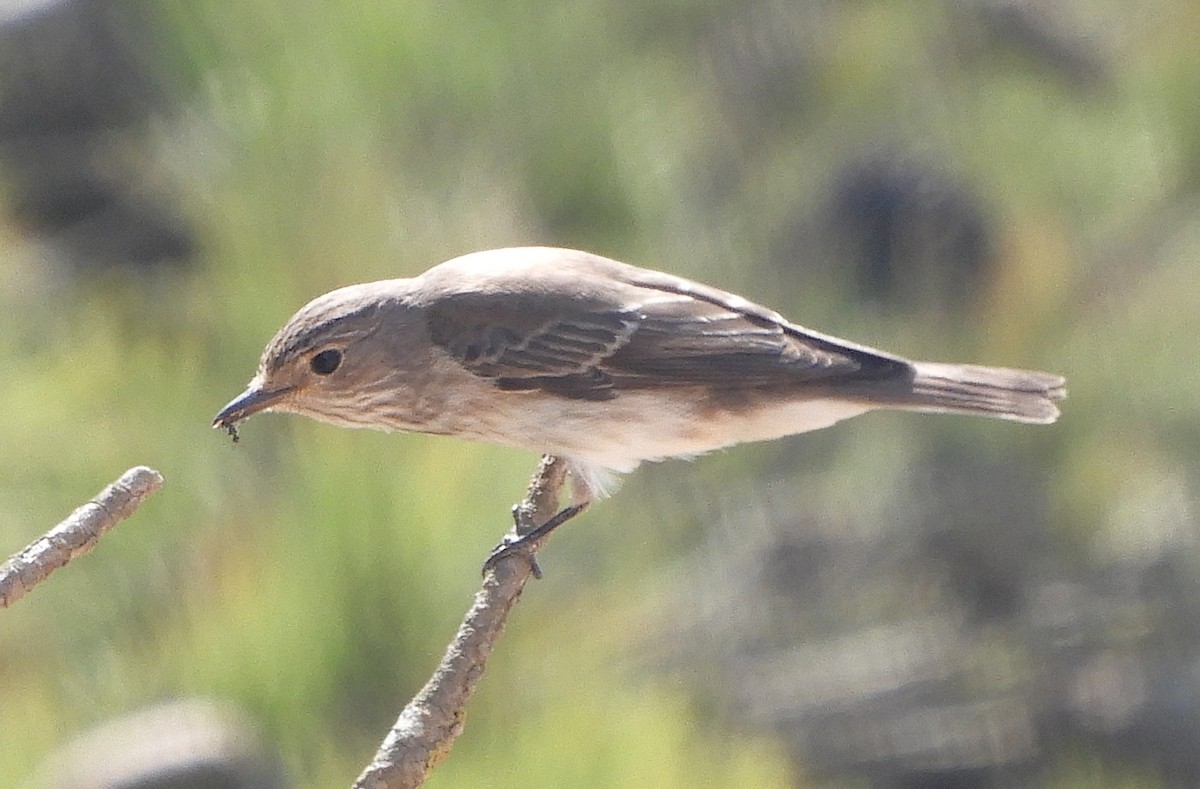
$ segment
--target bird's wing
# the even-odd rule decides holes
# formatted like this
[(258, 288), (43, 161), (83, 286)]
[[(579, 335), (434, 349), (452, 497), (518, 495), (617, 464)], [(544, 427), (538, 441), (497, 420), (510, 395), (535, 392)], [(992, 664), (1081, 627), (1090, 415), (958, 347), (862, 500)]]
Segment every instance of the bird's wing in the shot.
[(464, 293), (445, 296), (430, 308), (428, 326), (432, 341), (475, 375), (493, 379), (506, 389), (543, 389), (567, 396), (601, 400), (611, 396), (612, 378), (603, 371), (606, 360), (628, 343), (637, 328), (636, 316), (598, 304), (567, 304), (552, 298), (513, 294)]
[(495, 290), (444, 294), (429, 307), (429, 330), (433, 341), (472, 373), (495, 380), (500, 387), (512, 390), (541, 390), (572, 398), (606, 399), (625, 389), (695, 385), (740, 389), (875, 378), (896, 372), (904, 361), (798, 328), (771, 311), (733, 295), (675, 277), (628, 267), (619, 288), (597, 293)]
[(636, 310), (638, 321), (636, 333), (606, 361), (607, 366), (629, 378), (632, 386), (640, 379), (666, 380), (680, 383), (746, 387), (810, 381), (852, 374), (862, 370), (863, 361), (837, 347), (807, 340), (778, 315), (729, 294), (713, 291), (712, 296), (730, 298), (717, 301), (704, 298), (704, 293), (673, 290), (643, 290), (650, 294)]
[(509, 390), (540, 390), (574, 398), (608, 399), (623, 390), (670, 386), (702, 385), (732, 389), (826, 383), (835, 379), (874, 378), (905, 363), (853, 347), (844, 347), (820, 336), (806, 336), (785, 323), (684, 294), (649, 291), (642, 301), (619, 306), (527, 295), (466, 294), (445, 297), (431, 308), (428, 324), (433, 341), (467, 369)]

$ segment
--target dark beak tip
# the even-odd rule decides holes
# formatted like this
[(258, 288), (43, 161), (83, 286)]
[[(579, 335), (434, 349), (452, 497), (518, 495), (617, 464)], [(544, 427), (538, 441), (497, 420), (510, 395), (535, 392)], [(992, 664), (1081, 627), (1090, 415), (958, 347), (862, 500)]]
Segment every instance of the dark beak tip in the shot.
[(212, 429), (225, 429), (241, 420), (244, 417), (237, 413), (236, 409), (227, 406), (216, 415), (211, 424)]
[(287, 390), (267, 391), (251, 387), (230, 402), (218, 412), (211, 425), (215, 429), (229, 429), (241, 421), (272, 406)]

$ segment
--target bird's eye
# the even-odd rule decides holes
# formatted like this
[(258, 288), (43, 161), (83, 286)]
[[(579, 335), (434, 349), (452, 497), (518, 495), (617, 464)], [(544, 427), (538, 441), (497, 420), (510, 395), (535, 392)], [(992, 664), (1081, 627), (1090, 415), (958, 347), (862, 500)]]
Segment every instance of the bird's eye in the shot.
[(327, 349), (313, 356), (310, 362), (310, 366), (314, 373), (324, 376), (332, 373), (340, 366), (342, 359), (342, 351), (335, 349)]

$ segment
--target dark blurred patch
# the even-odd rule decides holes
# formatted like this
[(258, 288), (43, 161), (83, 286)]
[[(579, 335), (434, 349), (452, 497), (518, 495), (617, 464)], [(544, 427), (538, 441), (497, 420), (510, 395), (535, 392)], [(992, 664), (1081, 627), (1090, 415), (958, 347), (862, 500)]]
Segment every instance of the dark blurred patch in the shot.
[(861, 508), (840, 523), (814, 515), (802, 492), (744, 506), (731, 505), (725, 529), (713, 535), (689, 578), (702, 580), (680, 590), (678, 661), (703, 678), (698, 695), (721, 694), (733, 714), (776, 731), (790, 747), (803, 771), (832, 778), (854, 776), (876, 787), (1036, 786), (1051, 771), (1085, 751), (1119, 775), (1151, 770), (1172, 786), (1192, 786), (1200, 768), (1200, 577), (1184, 544), (1149, 563), (1132, 558), (1093, 562), (1073, 545), (1051, 537), (1045, 478), (1030, 465), (991, 462), (972, 447), (943, 447), (909, 469), (908, 484), (879, 504), (880, 522), (861, 522)]
[(975, 0), (975, 2), (950, 4), (954, 24), (953, 39), (961, 55), (981, 63), (1006, 63), (1006, 59), (996, 57), (997, 53), (1012, 53), (1042, 74), (1056, 76), (1074, 89), (1095, 89), (1110, 83), (1111, 56), (1105, 52), (1101, 42), (1083, 32), (1079, 24), (1083, 11), (1073, 3), (1048, 3), (1037, 0)]
[(44, 3), (26, 10), (0, 9), (0, 166), (9, 185), (8, 207), (20, 229), (31, 239), (44, 243), (53, 258), (80, 268), (126, 265), (151, 265), (189, 260), (195, 250), (194, 237), (166, 188), (156, 184), (155, 162), (144, 133), (146, 122), (168, 112), (173, 102), (151, 45), (162, 32), (155, 27), (153, 7), (140, 3), (120, 3), (101, 0), (66, 0)]
[(165, 106), (167, 97), (143, 56), (148, 30), (132, 12), (138, 5), (123, 6), (103, 0), (59, 0), (52, 2), (17, 4), (4, 10), (0, 18), (2, 78), (0, 82), (0, 138), (6, 141), (94, 132), (133, 125)]
[(196, 250), (192, 233), (170, 204), (139, 193), (140, 186), (101, 174), (85, 149), (73, 148), (58, 157), (49, 155), (53, 142), (39, 147), (37, 155), (22, 157), (22, 166), (13, 168), (19, 175), (9, 202), (10, 215), (23, 232), (48, 241), (62, 250), (70, 262), (81, 266), (150, 265), (187, 261)]
[(51, 755), (32, 785), (38, 789), (164, 789), (284, 789), (290, 785), (277, 756), (265, 752), (247, 723), (225, 706), (193, 698), (145, 709), (123, 717), (109, 720), (69, 742)]
[(987, 214), (965, 185), (928, 164), (893, 155), (879, 154), (846, 164), (834, 173), (824, 235), (831, 239), (836, 260), (845, 265), (861, 298), (904, 309), (960, 309), (968, 306), (996, 259)]

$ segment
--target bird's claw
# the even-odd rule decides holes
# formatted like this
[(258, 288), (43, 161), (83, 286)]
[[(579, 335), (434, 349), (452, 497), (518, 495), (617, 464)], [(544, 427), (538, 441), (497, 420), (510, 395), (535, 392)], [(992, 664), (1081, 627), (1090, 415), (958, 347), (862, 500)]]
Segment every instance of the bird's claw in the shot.
[(493, 569), (499, 561), (515, 553), (526, 553), (530, 562), (532, 575), (538, 579), (542, 579), (542, 572), (535, 554), (542, 541), (553, 531), (564, 523), (580, 513), (586, 506), (581, 504), (565, 507), (544, 523), (522, 534), (518, 531), (522, 523), (520, 509), (515, 506), (513, 511), (515, 528), (502, 539), (491, 552), (485, 561), (482, 569), (484, 574)]
[(520, 552), (525, 552), (531, 565), (530, 570), (533, 577), (540, 580), (543, 575), (535, 553), (537, 546), (532, 544), (531, 533), (523, 536), (510, 532), (494, 547), (485, 561), (482, 570), (484, 574), (493, 569), (499, 561), (510, 555)]

